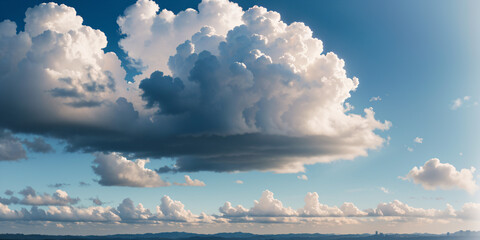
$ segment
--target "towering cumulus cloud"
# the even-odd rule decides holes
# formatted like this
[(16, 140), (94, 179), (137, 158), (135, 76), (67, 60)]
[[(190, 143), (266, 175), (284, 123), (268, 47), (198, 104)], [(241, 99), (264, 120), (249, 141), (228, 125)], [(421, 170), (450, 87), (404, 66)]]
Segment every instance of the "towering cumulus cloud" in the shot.
[(198, 6), (198, 10), (188, 9), (175, 14), (167, 10), (160, 10), (154, 1), (140, 0), (127, 9), (117, 20), (124, 37), (119, 44), (134, 63), (141, 65), (141, 72), (134, 83), (127, 83), (118, 58), (112, 53), (105, 53), (106, 39), (103, 33), (84, 25), (73, 9), (63, 5), (43, 4), (27, 11), (25, 31), (17, 33), (15, 24), (7, 20), (0, 24), (0, 37), (2, 57), (0, 64), (0, 126), (18, 132), (45, 134), (66, 140), (69, 150), (95, 151), (129, 153), (138, 158), (154, 158), (169, 157), (175, 160), (173, 166), (162, 167), (157, 171), (242, 171), (257, 170), (283, 172), (299, 172), (308, 164), (366, 156), (368, 150), (380, 147), (385, 140), (374, 132), (388, 129), (391, 123), (376, 121), (373, 109), (365, 109), (362, 115), (350, 113), (348, 99), (359, 83), (357, 78), (347, 76), (344, 61), (332, 52), (323, 53), (323, 42), (313, 37), (312, 31), (302, 23), (285, 24), (278, 13), (256, 6), (245, 11), (236, 4), (225, 0), (205, 0)]

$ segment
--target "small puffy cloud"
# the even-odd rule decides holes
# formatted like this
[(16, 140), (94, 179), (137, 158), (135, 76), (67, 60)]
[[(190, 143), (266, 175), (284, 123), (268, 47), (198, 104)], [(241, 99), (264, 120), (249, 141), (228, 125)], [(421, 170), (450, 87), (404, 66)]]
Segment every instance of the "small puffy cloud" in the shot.
[(411, 147), (407, 147), (407, 151), (412, 152), (415, 150)]
[(448, 163), (441, 163), (439, 159), (435, 158), (429, 160), (422, 166), (413, 168), (403, 179), (408, 179), (417, 184), (421, 184), (426, 190), (434, 190), (438, 188), (445, 189), (460, 188), (472, 194), (478, 189), (478, 187), (474, 178), (474, 173), (476, 169), (473, 166), (469, 169), (462, 169), (459, 171), (452, 165)]
[(93, 198), (90, 198), (90, 199), (94, 205), (99, 206), (103, 205), (105, 203), (102, 201), (97, 197)]
[(15, 196), (13, 196), (13, 192), (6, 192), (6, 195), (11, 196), (8, 198), (4, 198), (0, 197), (0, 203), (7, 205), (12, 204), (17, 204), (37, 206), (46, 206), (55, 205), (59, 206), (66, 205), (70, 205), (78, 203), (81, 200), (78, 198), (71, 198), (65, 191), (58, 189), (51, 195), (46, 193), (42, 194), (38, 194), (32, 187), (29, 186), (24, 189), (18, 193), (24, 197), (21, 199)]
[(145, 164), (149, 162), (149, 160), (138, 159), (135, 161), (131, 161), (117, 153), (104, 154), (102, 153), (97, 153), (94, 162), (96, 165), (92, 166), (95, 173), (100, 177), (99, 184), (106, 186), (119, 186), (142, 187), (156, 187), (169, 186), (170, 184), (162, 180), (158, 173), (150, 169), (145, 168)]
[(370, 100), (370, 102), (381, 101), (382, 100), (380, 96), (377, 96), (375, 97), (370, 98), (369, 102)]
[(419, 144), (423, 143), (423, 138), (417, 137), (413, 140), (415, 143), (419, 143)]
[(36, 137), (31, 141), (27, 139), (23, 140), (22, 142), (30, 151), (40, 153), (50, 153), (55, 152), (55, 151), (51, 145), (46, 142), (43, 138), (39, 137)]
[(389, 192), (389, 190), (388, 189), (384, 187), (380, 187), (380, 190), (385, 193), (388, 194)]
[(24, 197), (19, 203), (25, 205), (45, 206), (46, 205), (69, 205), (78, 203), (81, 200), (78, 198), (72, 198), (64, 191), (59, 189), (55, 191), (52, 195), (45, 193), (42, 195), (37, 195), (34, 189), (30, 187), (28, 187), (20, 192)]
[(297, 176), (297, 180), (298, 179), (306, 181), (308, 180), (308, 177), (305, 175), (301, 175)]
[(26, 152), (21, 143), (20, 139), (14, 136), (9, 131), (0, 128), (0, 161), (9, 161), (22, 159), (26, 159)]
[(192, 180), (190, 176), (186, 175), (184, 176), (185, 180), (185, 183), (179, 183), (175, 182), (174, 185), (181, 186), (200, 186), (202, 187), (207, 185), (204, 182), (197, 179)]
[(236, 180), (235, 183), (238, 184), (242, 184), (245, 183), (241, 180)]
[[(471, 100), (471, 97), (469, 96), (464, 96), (463, 98), (459, 98), (455, 99), (451, 105), (451, 109), (454, 110), (455, 110), (461, 107)], [(475, 105), (479, 104), (475, 102), (474, 105)]]

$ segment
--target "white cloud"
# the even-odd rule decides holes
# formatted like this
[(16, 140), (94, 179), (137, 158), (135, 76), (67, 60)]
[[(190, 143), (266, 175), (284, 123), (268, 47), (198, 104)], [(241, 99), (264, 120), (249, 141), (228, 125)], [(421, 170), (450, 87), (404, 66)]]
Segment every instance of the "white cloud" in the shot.
[(380, 187), (380, 190), (385, 193), (388, 194), (389, 192), (389, 190), (384, 187)]
[(415, 143), (419, 143), (419, 144), (423, 143), (423, 138), (417, 137), (413, 140)]
[(223, 214), (223, 216), (228, 217), (243, 217), (247, 215), (249, 210), (245, 208), (241, 205), (239, 205), (235, 207), (233, 207), (231, 203), (227, 201), (223, 206), (219, 208), (219, 212)]
[(368, 101), (372, 102), (377, 101), (381, 101), (382, 100), (380, 96), (376, 96), (376, 97), (369, 98), (371, 99)]
[(452, 165), (448, 163), (441, 163), (439, 159), (434, 158), (429, 160), (422, 166), (418, 167), (414, 167), (403, 179), (408, 179), (413, 180), (413, 182), (417, 184), (421, 184), (425, 189), (430, 190), (435, 190), (436, 188), (447, 189), (457, 188), (462, 189), (472, 194), (478, 189), (476, 182), (473, 175), (475, 171), (474, 166), (469, 169), (462, 169), (459, 171)]
[(382, 203), (378, 204), (377, 208), (373, 210), (366, 210), (370, 216), (398, 216), (407, 217), (430, 218), (447, 218), (456, 216), (455, 210), (453, 209), (451, 205), (447, 205), (447, 208), (444, 210), (431, 209), (415, 208), (408, 205), (397, 200), (395, 200), (389, 203)]
[(80, 200), (77, 198), (70, 198), (66, 192), (62, 190), (58, 189), (53, 195), (46, 194), (40, 195), (33, 194), (33, 195), (29, 194), (25, 195), (23, 200), (20, 201), (21, 204), (28, 205), (64, 205), (75, 204)]
[(410, 147), (407, 147), (407, 151), (412, 152), (414, 151), (414, 149)]
[(480, 203), (475, 203), (471, 202), (463, 204), (461, 210), (457, 211), (457, 214), (459, 218), (466, 219), (471, 219), (480, 220)]
[(0, 203), (7, 205), (12, 204), (17, 204), (37, 206), (44, 206), (59, 205), (57, 206), (66, 205), (77, 204), (81, 200), (78, 198), (73, 198), (69, 196), (67, 192), (59, 189), (52, 194), (45, 193), (41, 194), (37, 194), (37, 192), (31, 187), (27, 187), (18, 193), (24, 197), (21, 199), (15, 196), (13, 196), (13, 192), (9, 192), (9, 198), (4, 198), (0, 197)]
[[(416, 208), (397, 200), (387, 203), (380, 203), (376, 208), (372, 209), (361, 210), (352, 203), (348, 202), (343, 203), (340, 207), (326, 205), (319, 202), (319, 195), (315, 192), (307, 194), (305, 198), (305, 206), (297, 210), (293, 210), (289, 207), (285, 207), (278, 199), (274, 199), (273, 195), (270, 191), (266, 190), (259, 201), (255, 201), (255, 206), (249, 209), (239, 205), (234, 208), (230, 202), (226, 202), (223, 206), (219, 208), (222, 217), (227, 219), (232, 222), (266, 222), (275, 223), (314, 222), (322, 219), (333, 218), (341, 219), (347, 221), (369, 217), (370, 221), (375, 221), (374, 217), (389, 221), (387, 217), (395, 217), (391, 220), (397, 221), (408, 217), (410, 222), (413, 218), (422, 219), (441, 219), (444, 221), (450, 221), (453, 219), (461, 219), (465, 220), (472, 219), (479, 219), (476, 214), (480, 209), (480, 203), (465, 203), (461, 210), (455, 210), (451, 205), (447, 204), (445, 209), (432, 209)], [(253, 212), (252, 210), (260, 205), (265, 210)]]
[(302, 216), (318, 216), (316, 217), (325, 216), (339, 216), (343, 215), (343, 212), (337, 207), (336, 206), (332, 207), (322, 204), (318, 201), (319, 197), (317, 193), (315, 192), (312, 193), (308, 192), (305, 198), (305, 206), (301, 209), (298, 210), (299, 215)]
[(335, 206), (330, 206), (323, 204), (319, 202), (319, 195), (315, 192), (311, 193), (307, 193), (305, 200), (305, 206), (297, 211), (300, 216), (313, 217), (330, 217), (353, 216), (363, 216), (367, 214), (360, 210), (352, 203), (345, 203), (339, 208)]
[[(194, 36), (198, 36), (199, 40), (195, 48), (196, 53), (206, 50), (216, 53), (219, 41), (223, 41), (228, 31), (241, 24), (242, 24), (243, 9), (235, 3), (224, 0), (211, 0), (203, 1), (198, 5), (199, 12), (190, 8), (175, 14), (165, 8), (159, 12), (159, 7), (154, 1), (148, 0), (139, 0), (133, 5), (126, 9), (124, 15), (118, 18), (117, 22), (123, 34), (127, 36), (120, 41), (119, 45), (127, 52), (129, 57), (141, 62), (147, 68), (138, 79), (141, 80), (157, 70), (170, 74), (170, 70), (168, 66), (169, 57), (174, 55), (177, 46), (187, 40), (190, 40)], [(208, 26), (211, 32), (205, 33), (202, 37), (199, 33), (204, 26)]]
[(305, 175), (300, 175), (296, 177), (298, 178), (298, 179), (307, 181), (308, 179), (309, 178)]
[(102, 154), (104, 153), (97, 153), (94, 162), (96, 165), (92, 166), (95, 173), (100, 176), (100, 180), (98, 181), (101, 185), (110, 186), (120, 186), (143, 187), (156, 187), (169, 186), (170, 184), (162, 180), (158, 173), (150, 169), (145, 168), (145, 164), (149, 162), (149, 160), (139, 159), (131, 161), (122, 156), (118, 153)]
[(361, 210), (352, 203), (346, 202), (339, 207), (322, 204), (318, 201), (319, 197), (317, 193), (308, 193), (305, 198), (305, 206), (297, 210), (284, 206), (279, 200), (274, 198), (270, 191), (265, 190), (259, 201), (255, 201), (253, 207), (248, 209), (240, 205), (233, 207), (231, 203), (227, 202), (219, 208), (220, 216), (202, 213), (197, 215), (186, 209), (183, 203), (172, 199), (168, 196), (162, 197), (160, 205), (156, 207), (155, 213), (146, 208), (140, 203), (136, 205), (128, 198), (123, 200), (116, 208), (108, 206), (77, 207), (69, 206), (50, 206), (44, 209), (35, 206), (30, 209), (12, 210), (7, 205), (0, 203), (0, 221), (17, 221), (21, 220), (34, 221), (48, 221), (60, 223), (69, 222), (83, 223), (88, 222), (100, 222), (145, 224), (156, 224), (160, 222), (173, 223), (190, 223), (194, 224), (201, 223), (207, 224), (218, 223), (254, 222), (261, 223), (295, 223), (337, 224), (354, 224), (365, 221), (371, 222), (379, 220), (392, 222), (419, 219), (430, 220), (440, 220), (446, 222), (479, 220), (480, 203), (465, 203), (460, 210), (455, 210), (449, 203), (444, 210), (416, 208), (397, 200), (387, 203), (381, 203), (374, 209)]
[(192, 180), (189, 175), (185, 175), (184, 177), (185, 179), (185, 183), (176, 183), (175, 181), (174, 185), (183, 186), (200, 186), (202, 187), (207, 185), (204, 182), (197, 179)]
[[(458, 109), (459, 108), (465, 104), (467, 102), (471, 100), (471, 97), (469, 96), (465, 96), (462, 98), (458, 98), (454, 100), (451, 106), (451, 109), (454, 110)], [(474, 105), (477, 105), (477, 103), (474, 103)]]
[(289, 216), (294, 215), (297, 213), (291, 208), (283, 206), (282, 202), (274, 198), (274, 194), (269, 190), (265, 190), (262, 194), (260, 199), (254, 201), (254, 205), (249, 211), (249, 215), (254, 216)]
[(153, 213), (148, 209), (144, 208), (140, 202), (136, 207), (131, 199), (126, 198), (115, 208), (109, 206), (103, 207), (99, 206), (85, 207), (61, 206), (50, 206), (46, 209), (33, 207), (29, 210), (23, 208), (20, 210), (12, 210), (6, 205), (0, 203), (0, 221), (11, 220), (47, 221), (60, 222), (104, 222), (143, 223), (173, 222), (207, 222), (211, 223), (217, 221), (215, 217), (203, 213), (199, 216), (194, 214), (189, 210), (185, 209), (183, 204), (179, 201), (172, 200), (169, 196), (164, 196), (161, 200), (161, 204), (156, 207), (157, 212)]
[(305, 205), (302, 209), (294, 210), (289, 207), (285, 207), (280, 200), (274, 198), (273, 193), (267, 190), (265, 190), (258, 201), (254, 201), (254, 205), (252, 208), (248, 209), (240, 205), (233, 207), (230, 202), (226, 202), (219, 210), (223, 217), (230, 219), (233, 221), (244, 221), (249, 222), (253, 221), (266, 222), (297, 222), (304, 218), (327, 217), (356, 217), (365, 216), (368, 214), (360, 210), (352, 203), (345, 202), (340, 208), (335, 206), (332, 207), (324, 204), (321, 204), (318, 199), (319, 197), (317, 193), (308, 193), (305, 198)]
[(190, 212), (192, 211), (184, 209), (184, 204), (179, 201), (172, 200), (169, 196), (164, 196), (161, 200), (161, 205), (157, 207), (157, 215), (159, 219), (173, 221), (178, 221), (191, 222), (196, 221), (195, 219), (199, 217)]
[[(366, 150), (380, 147), (385, 140), (372, 132), (377, 129), (384, 130), (389, 128), (390, 123), (376, 121), (372, 108), (364, 109), (365, 116), (348, 113), (344, 103), (359, 84), (357, 77), (349, 78), (346, 74), (344, 61), (333, 53), (322, 54), (323, 44), (319, 39), (313, 38), (311, 30), (301, 22), (288, 25), (281, 20), (280, 14), (257, 6), (244, 12), (242, 18), (243, 24), (224, 35), (216, 35), (225, 39), (219, 46), (219, 52), (198, 52), (196, 37), (189, 38), (178, 46), (175, 54), (170, 58), (168, 66), (173, 76), (167, 76), (160, 72), (154, 72), (150, 77), (143, 80), (139, 87), (144, 90), (143, 98), (148, 102), (147, 106), (157, 109), (159, 114), (156, 121), (168, 118), (181, 117), (182, 125), (187, 125), (195, 119), (195, 123), (190, 132), (194, 134), (207, 132), (224, 135), (233, 135), (249, 133), (298, 137), (312, 136), (339, 146), (351, 146), (337, 154), (323, 154), (333, 149), (326, 149), (320, 153), (307, 157), (276, 157), (277, 161), (264, 161), (274, 163), (282, 163), (277, 166), (263, 166), (268, 170), (280, 172), (294, 172), (303, 171), (305, 163), (327, 162), (339, 159), (351, 159), (357, 156), (367, 154)], [(201, 158), (209, 167), (226, 168), (230, 165), (219, 166), (217, 158)], [(184, 159), (179, 158), (176, 165), (179, 169), (191, 167), (192, 159)], [(168, 34), (159, 34), (150, 42), (160, 42), (170, 38)], [(148, 47), (148, 55), (157, 60), (157, 53)], [(251, 155), (243, 153), (230, 153), (242, 159)], [(338, 144), (344, 141), (355, 144)], [(140, 59), (149, 57), (141, 54)], [(331, 144), (314, 144), (326, 146)], [(165, 99), (166, 95), (173, 97)]]
[(235, 183), (239, 184), (243, 184), (244, 182), (241, 180), (236, 180)]

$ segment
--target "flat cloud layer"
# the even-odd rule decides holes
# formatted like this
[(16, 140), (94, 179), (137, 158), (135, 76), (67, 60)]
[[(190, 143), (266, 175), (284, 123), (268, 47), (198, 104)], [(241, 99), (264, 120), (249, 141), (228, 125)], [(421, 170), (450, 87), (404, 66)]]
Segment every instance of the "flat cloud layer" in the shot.
[(404, 179), (408, 179), (413, 180), (413, 182), (417, 184), (421, 184), (425, 189), (430, 190), (434, 190), (438, 188), (444, 189), (448, 189), (457, 188), (462, 189), (472, 194), (479, 189), (474, 177), (474, 173), (476, 169), (473, 166), (469, 169), (462, 169), (459, 171), (452, 165), (448, 163), (441, 163), (439, 159), (434, 158), (429, 160), (422, 166), (418, 167), (414, 167), (407, 175)]
[(0, 62), (0, 126), (16, 132), (44, 134), (65, 140), (68, 151), (117, 152), (134, 155), (138, 158), (153, 158), (170, 157), (176, 161), (173, 166), (165, 166), (157, 171), (246, 171), (255, 170), (285, 172), (303, 171), (305, 165), (367, 155), (369, 149), (379, 149), (385, 140), (374, 132), (389, 129), (390, 123), (376, 120), (372, 109), (364, 109), (364, 116), (348, 112), (351, 108), (347, 101), (360, 82), (356, 77), (347, 77), (344, 61), (333, 52), (323, 53), (323, 44), (304, 23), (295, 22), (289, 25), (282, 21), (280, 14), (257, 6), (245, 11), (236, 4), (225, 0), (204, 0), (199, 6), (199, 11), (188, 9), (177, 14), (160, 9), (154, 1), (140, 0), (125, 11), (117, 21), (125, 38), (119, 43), (132, 61), (142, 64), (142, 72), (133, 84), (125, 82), (125, 74), (116, 55), (102, 51), (108, 43), (102, 32), (83, 25), (83, 19), (70, 7), (53, 3), (42, 4), (26, 11), (25, 31), (17, 32), (15, 23), (7, 20), (0, 23), (0, 55), (5, 56)]

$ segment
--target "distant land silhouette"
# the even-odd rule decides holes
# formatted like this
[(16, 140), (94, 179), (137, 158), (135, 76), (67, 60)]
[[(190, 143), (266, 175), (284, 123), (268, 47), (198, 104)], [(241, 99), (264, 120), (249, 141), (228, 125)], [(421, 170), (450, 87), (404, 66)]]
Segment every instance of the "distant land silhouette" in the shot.
[(420, 233), (408, 234), (385, 234), (381, 233), (371, 234), (275, 234), (263, 235), (239, 232), (210, 234), (200, 234), (181, 232), (147, 233), (145, 234), (123, 234), (99, 236), (90, 235), (86, 236), (54, 235), (22, 234), (0, 234), (0, 240), (11, 240), (15, 239), (30, 240), (78, 240), (82, 239), (91, 240), (131, 240), (135, 239), (144, 240), (194, 240), (480, 240), (480, 232), (470, 231), (459, 231), (454, 233), (438, 234), (424, 234)]

